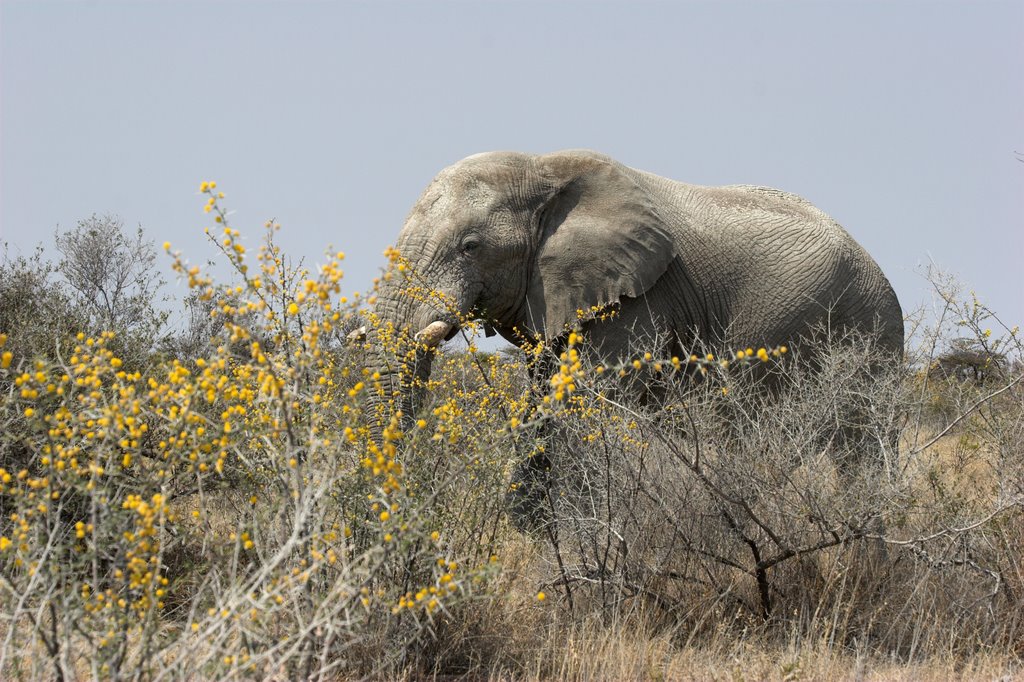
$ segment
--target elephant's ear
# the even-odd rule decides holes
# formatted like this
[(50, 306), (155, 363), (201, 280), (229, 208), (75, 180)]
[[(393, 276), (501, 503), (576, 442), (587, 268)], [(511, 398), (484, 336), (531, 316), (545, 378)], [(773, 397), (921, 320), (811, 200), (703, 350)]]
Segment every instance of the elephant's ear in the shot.
[(538, 255), (527, 293), (532, 328), (550, 338), (556, 337), (595, 307), (618, 302), (622, 296), (638, 297), (661, 277), (676, 254), (676, 246), (653, 201), (619, 163), (591, 152), (570, 151), (537, 157), (538, 171), (548, 192), (537, 213)]

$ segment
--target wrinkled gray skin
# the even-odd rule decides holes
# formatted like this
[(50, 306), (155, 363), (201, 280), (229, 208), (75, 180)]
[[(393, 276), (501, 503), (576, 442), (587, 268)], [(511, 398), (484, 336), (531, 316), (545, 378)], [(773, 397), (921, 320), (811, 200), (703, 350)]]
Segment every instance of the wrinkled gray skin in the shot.
[[(517, 345), (533, 333), (555, 341), (577, 322), (577, 311), (612, 303), (621, 305), (617, 318), (580, 321), (590, 355), (610, 362), (627, 356), (632, 338), (660, 338), (664, 347), (644, 349), (667, 356), (687, 353), (694, 347), (738, 348), (797, 344), (800, 337), (819, 327), (879, 332), (880, 345), (898, 357), (903, 345), (903, 317), (896, 295), (880, 268), (840, 225), (802, 198), (778, 190), (752, 186), (709, 187), (686, 184), (636, 170), (595, 152), (573, 150), (538, 156), (511, 152), (492, 152), (471, 156), (441, 171), (414, 206), (398, 238), (397, 249), (429, 286), (441, 291), (459, 314), (486, 319), (502, 337)], [(397, 276), (380, 292), (377, 314), (431, 346), (456, 335), (458, 320), (453, 311), (400, 296)], [(395, 386), (397, 363), (382, 355), (378, 367), (389, 386)], [(400, 407), (411, 418), (413, 398), (406, 389)], [(429, 372), (429, 352), (416, 367), (422, 377)]]

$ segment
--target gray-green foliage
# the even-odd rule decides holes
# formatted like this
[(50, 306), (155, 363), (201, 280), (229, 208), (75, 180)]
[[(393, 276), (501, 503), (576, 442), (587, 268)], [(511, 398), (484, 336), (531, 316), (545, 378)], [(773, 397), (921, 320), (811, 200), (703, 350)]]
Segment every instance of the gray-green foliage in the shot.
[(9, 246), (5, 244), (0, 261), (0, 327), (9, 335), (7, 349), (17, 356), (38, 355), (53, 356), (57, 349), (55, 339), (66, 337), (84, 327), (87, 320), (74, 305), (70, 294), (55, 275), (56, 267), (45, 258), (41, 247), (36, 249), (31, 256), (12, 255)]
[(79, 332), (90, 334), (103, 330), (115, 332), (118, 351), (131, 366), (141, 365), (158, 340), (167, 319), (167, 312), (161, 309), (161, 288), (164, 282), (158, 273), (155, 250), (140, 228), (133, 232), (127, 231), (119, 217), (94, 215), (80, 221), (71, 230), (55, 232), (53, 245), (59, 258), (48, 259), (44, 245), (39, 245), (30, 256), (16, 255), (6, 243), (0, 258), (0, 327), (9, 335), (8, 348), (19, 357), (43, 356), (56, 359), (68, 350), (60, 346)]
[(152, 348), (153, 343), (166, 321), (167, 313), (157, 309), (160, 289), (164, 282), (156, 268), (156, 253), (152, 243), (145, 238), (141, 226), (133, 232), (126, 231), (122, 220), (114, 215), (93, 215), (79, 222), (73, 230), (55, 233), (55, 244), (62, 258), (56, 269), (68, 287), (68, 294), (86, 318), (91, 330), (111, 330), (118, 334), (127, 353), (137, 359)]

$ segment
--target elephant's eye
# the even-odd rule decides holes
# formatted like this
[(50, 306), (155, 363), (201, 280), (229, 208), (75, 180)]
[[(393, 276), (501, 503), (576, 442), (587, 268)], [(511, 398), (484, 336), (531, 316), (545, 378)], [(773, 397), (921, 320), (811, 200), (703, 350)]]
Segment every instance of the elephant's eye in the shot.
[(473, 238), (467, 238), (462, 244), (462, 253), (467, 255), (471, 255), (478, 251), (480, 246), (480, 240)]

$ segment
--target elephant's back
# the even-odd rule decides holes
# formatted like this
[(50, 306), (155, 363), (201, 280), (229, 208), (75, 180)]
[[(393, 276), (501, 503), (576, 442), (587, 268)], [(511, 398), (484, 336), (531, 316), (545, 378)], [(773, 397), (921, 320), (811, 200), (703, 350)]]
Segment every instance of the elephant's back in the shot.
[[(679, 213), (674, 220), (683, 229), (700, 233), (705, 245), (710, 240), (721, 257), (709, 286), (727, 288), (730, 307), (726, 324), (737, 341), (752, 343), (789, 343), (817, 327), (877, 332), (881, 345), (896, 352), (903, 347), (903, 319), (899, 302), (886, 276), (864, 248), (836, 221), (805, 198), (778, 189), (748, 185), (705, 187), (681, 185), (680, 193), (688, 197), (679, 203)], [(750, 338), (759, 334), (767, 338)]]

